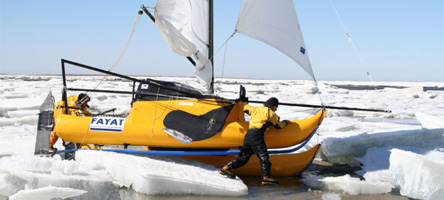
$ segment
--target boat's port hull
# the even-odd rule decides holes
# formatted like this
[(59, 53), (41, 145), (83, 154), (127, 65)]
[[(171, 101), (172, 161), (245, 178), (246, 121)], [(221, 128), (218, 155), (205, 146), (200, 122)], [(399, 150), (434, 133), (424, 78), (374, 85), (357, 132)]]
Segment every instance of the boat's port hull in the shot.
[[(248, 122), (245, 121), (241, 103), (237, 103), (233, 108), (227, 117), (222, 129), (213, 136), (207, 139), (193, 142), (189, 144), (185, 144), (176, 139), (165, 132), (164, 118), (170, 112), (176, 110), (181, 110), (197, 116), (202, 115), (214, 109), (229, 105), (226, 101), (222, 103), (215, 99), (198, 100), (194, 99), (188, 100), (150, 101), (139, 101), (134, 103), (127, 118), (94, 117), (84, 116), (74, 116), (63, 114), (61, 109), (55, 109), (55, 123), (54, 132), (60, 137), (67, 141), (78, 143), (105, 145), (133, 145), (153, 147), (190, 148), (216, 148), (227, 149), (241, 147), (243, 143), (244, 136), (248, 128)], [(286, 127), (282, 129), (278, 129), (270, 128), (265, 135), (265, 139), (268, 147), (273, 148), (287, 147), (296, 145), (307, 139), (320, 124), (325, 116), (325, 110), (322, 110), (312, 117), (300, 120), (294, 120)]]

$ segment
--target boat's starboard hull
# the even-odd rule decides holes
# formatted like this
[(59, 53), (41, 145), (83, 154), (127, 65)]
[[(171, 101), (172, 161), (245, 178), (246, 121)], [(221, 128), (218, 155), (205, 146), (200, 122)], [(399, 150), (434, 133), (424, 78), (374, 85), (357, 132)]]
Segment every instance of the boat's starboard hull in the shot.
[[(306, 151), (301, 153), (281, 154), (270, 154), (270, 161), (272, 164), (271, 168), (272, 176), (292, 176), (297, 175), (303, 172), (312, 162), (315, 157), (320, 145), (316, 145), (316, 146)], [(195, 160), (207, 164), (212, 165), (218, 168), (222, 168), (224, 166), (233, 159), (237, 157), (237, 155), (229, 155), (225, 156), (182, 156), (191, 160)], [(253, 155), (245, 166), (232, 171), (237, 175), (261, 176), (261, 166), (257, 156)]]

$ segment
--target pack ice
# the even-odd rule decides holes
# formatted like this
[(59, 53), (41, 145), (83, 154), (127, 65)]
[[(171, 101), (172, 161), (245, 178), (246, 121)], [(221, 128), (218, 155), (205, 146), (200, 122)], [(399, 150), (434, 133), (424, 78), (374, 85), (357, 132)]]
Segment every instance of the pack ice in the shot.
[(84, 150), (76, 153), (76, 161), (62, 160), (59, 155), (51, 158), (28, 155), (16, 155), (0, 159), (0, 196), (8, 196), (12, 199), (21, 199), (35, 195), (43, 196), (47, 199), (72, 197), (76, 196), (81, 199), (119, 199), (119, 188), (128, 187), (140, 193), (149, 195), (162, 194), (187, 194), (233, 196), (248, 195), (248, 187), (239, 179), (229, 179), (220, 175), (215, 167), (176, 157), (144, 157), (108, 152), (88, 151)]
[(400, 150), (401, 149), (394, 149), (391, 151), (390, 162), (390, 167), (389, 169), (395, 181), (399, 184), (401, 189), (400, 191), (402, 195), (414, 198), (421, 199), (440, 200), (444, 199), (444, 152), (438, 151), (429, 151), (422, 154), (416, 152)]
[(154, 156), (146, 157), (113, 153), (112, 152), (90, 151), (78, 151), (76, 155), (77, 160), (82, 163), (86, 163), (101, 166), (116, 180), (121, 184), (131, 188), (140, 193), (151, 195), (156, 194), (187, 194), (210, 195), (237, 196), (248, 195), (248, 188), (239, 178), (235, 179), (231, 179), (223, 177), (219, 174), (217, 168), (197, 162), (188, 160), (177, 156), (164, 156), (158, 157)]

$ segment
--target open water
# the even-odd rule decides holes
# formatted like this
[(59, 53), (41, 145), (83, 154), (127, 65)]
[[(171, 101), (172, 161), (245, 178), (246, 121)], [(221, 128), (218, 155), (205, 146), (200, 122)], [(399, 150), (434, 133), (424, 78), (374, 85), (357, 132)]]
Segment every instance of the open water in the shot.
[[(403, 89), (408, 87), (400, 86), (378, 86), (360, 85), (331, 85), (331, 86), (343, 89), (352, 90), (381, 90), (386, 88)], [(430, 91), (444, 91), (444, 87), (440, 87), (434, 86), (436, 87), (423, 87), (423, 91), (425, 92)]]

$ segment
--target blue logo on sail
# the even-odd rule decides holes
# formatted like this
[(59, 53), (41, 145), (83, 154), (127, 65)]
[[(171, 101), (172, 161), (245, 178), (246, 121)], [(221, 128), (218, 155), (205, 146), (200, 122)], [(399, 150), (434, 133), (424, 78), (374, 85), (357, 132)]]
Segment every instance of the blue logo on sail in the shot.
[(91, 119), (90, 126), (90, 131), (95, 131), (114, 132), (122, 132), (124, 127), (125, 119), (127, 118), (116, 118), (98, 117), (94, 117)]
[(306, 51), (304, 47), (301, 46), (300, 51), (302, 54), (305, 54), (305, 50)]

